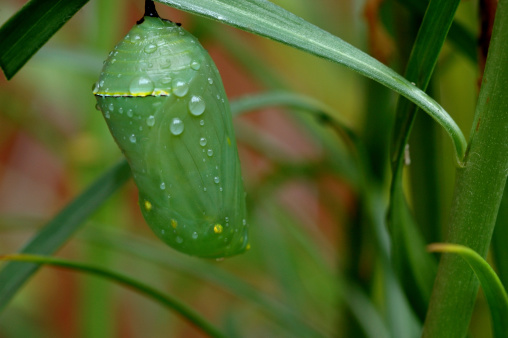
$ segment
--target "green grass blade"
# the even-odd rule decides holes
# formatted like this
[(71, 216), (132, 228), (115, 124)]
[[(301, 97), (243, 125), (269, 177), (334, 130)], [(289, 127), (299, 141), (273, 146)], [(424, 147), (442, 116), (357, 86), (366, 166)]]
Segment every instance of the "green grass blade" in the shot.
[(221, 332), (192, 309), (176, 299), (157, 290), (137, 280), (122, 274), (102, 268), (86, 264), (50, 257), (35, 255), (22, 255), (15, 254), (0, 256), (0, 260), (8, 261), (25, 262), (39, 265), (43, 264), (55, 266), (78, 271), (103, 277), (122, 285), (131, 288), (147, 297), (151, 298), (156, 301), (173, 310), (179, 314), (211, 337), (225, 337)]
[[(87, 218), (96, 210), (120, 187), (125, 183), (130, 176), (130, 170), (126, 161), (121, 161), (98, 179), (86, 190), (69, 204), (54, 218), (30, 240), (20, 252), (23, 253), (50, 255), (60, 248), (72, 235)], [(9, 301), (21, 287), (28, 278), (38, 269), (38, 265), (12, 262), (5, 265), (0, 272), (0, 311), (4, 309)]]
[[(393, 254), (394, 264), (406, 291), (420, 317), (424, 317), (430, 297), (434, 278), (436, 271), (436, 264), (430, 255), (425, 251), (425, 243), (405, 199), (402, 186), (402, 172), (404, 164), (404, 152), (418, 107), (408, 100), (401, 98), (397, 106), (392, 144), (392, 172), (391, 195), (389, 210), (389, 223), (390, 231), (393, 241)], [(413, 47), (406, 71), (406, 77), (422, 88), (426, 89), (434, 69), (436, 62), (457, 8), (460, 0), (431, 0)]]
[[(451, 25), (448, 35), (449, 41), (455, 45), (457, 49), (461, 52), (473, 62), (476, 63), (478, 58), (477, 45), (477, 37), (459, 22), (455, 21)], [(413, 12), (422, 16), (424, 15), (430, 1), (428, 0), (398, 0), (398, 2)]]
[(438, 103), (395, 71), (337, 37), (309, 23), (297, 16), (266, 0), (245, 0), (240, 2), (235, 0), (203, 0), (198, 2), (190, 0), (157, 0), (160, 2), (196, 14), (220, 21), (230, 25), (274, 40), (307, 52), (314, 55), (343, 65), (386, 86), (409, 99), (433, 117), (444, 128), (451, 138), (454, 145), (458, 161), (462, 160), (466, 147), (466, 142), (462, 133), (454, 121)]
[(490, 308), (493, 325), (494, 337), (499, 338), (508, 337), (508, 296), (504, 287), (496, 273), (484, 259), (480, 255), (470, 248), (460, 245), (455, 244), (437, 243), (428, 246), (429, 252), (454, 253), (459, 254), (469, 265), (479, 280)]
[(0, 28), (0, 67), (3, 71), (7, 79), (11, 79), (36, 52), (80, 9), (89, 1), (87, 0), (31, 0), (26, 4)]
[[(457, 170), (454, 195), (451, 207), (450, 220), (446, 241), (467, 246), (485, 258), (489, 247), (508, 173), (508, 121), (507, 117), (508, 97), (505, 92), (508, 87), (508, 66), (506, 68), (508, 36), (508, 0), (499, 0), (486, 65), (475, 113), (465, 167)], [(472, 271), (462, 259), (455, 255), (443, 255), (440, 260), (438, 271), (431, 298), (424, 328), (424, 337), (466, 337), (479, 284)]]
[(506, 240), (508, 237), (508, 184), (506, 184), (500, 206), (492, 239), (492, 252), (499, 276), (504, 285), (508, 285), (508, 251), (506, 245)]
[[(427, 11), (422, 23), (409, 60), (406, 71), (406, 78), (425, 90), (428, 85), (440, 52), (445, 40), (460, 0), (433, 0), (430, 3)], [(414, 119), (418, 107), (412, 103), (406, 100), (401, 98), (397, 106), (394, 130), (394, 137), (392, 145), (392, 159), (394, 167), (401, 166), (403, 161), (404, 151)]]

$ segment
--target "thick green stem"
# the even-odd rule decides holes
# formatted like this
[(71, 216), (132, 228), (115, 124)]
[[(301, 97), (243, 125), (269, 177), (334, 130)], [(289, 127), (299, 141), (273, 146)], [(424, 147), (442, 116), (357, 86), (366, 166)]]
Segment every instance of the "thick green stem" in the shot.
[[(500, 0), (498, 6), (486, 68), (475, 115), (475, 119), (464, 168), (458, 168), (447, 242), (462, 244), (473, 249), (484, 257), (488, 250), (508, 172), (508, 96), (505, 91), (508, 86), (508, 48), (508, 0)], [(465, 337), (469, 323), (478, 289), (478, 281), (465, 262), (458, 256), (444, 254), (440, 263), (423, 332), (423, 337)]]

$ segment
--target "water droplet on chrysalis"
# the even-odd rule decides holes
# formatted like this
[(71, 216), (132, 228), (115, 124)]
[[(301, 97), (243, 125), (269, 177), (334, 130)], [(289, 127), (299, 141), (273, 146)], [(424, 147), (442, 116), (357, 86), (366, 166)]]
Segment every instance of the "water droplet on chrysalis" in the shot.
[(153, 92), (154, 88), (154, 84), (152, 80), (146, 76), (138, 76), (131, 81), (129, 89), (131, 94), (135, 95), (138, 94), (150, 94)]
[(132, 143), (136, 143), (136, 137), (133, 133), (129, 138), (130, 142)]
[(212, 149), (208, 149), (207, 151), (207, 155), (210, 156), (214, 155), (213, 154), (213, 150)]
[(195, 116), (200, 116), (198, 115), (204, 114), (203, 113), (205, 109), (205, 103), (203, 99), (199, 96), (194, 95), (191, 98), (188, 105), (190, 113)]
[(151, 44), (146, 45), (144, 49), (144, 52), (148, 54), (154, 53), (157, 49), (157, 46), (155, 44), (149, 43)]
[(154, 126), (155, 122), (155, 117), (152, 115), (151, 115), (147, 118), (146, 122), (147, 126), (152, 127)]
[(206, 146), (207, 142), (206, 138), (202, 137), (199, 142), (201, 146), (204, 146), (202, 147)]
[(173, 135), (179, 135), (183, 132), (184, 128), (184, 126), (183, 121), (178, 118), (173, 118), (170, 125), (170, 130)]
[(188, 83), (183, 80), (180, 80), (177, 79), (173, 80), (173, 92), (176, 96), (181, 97), (185, 96), (187, 93), (189, 89), (189, 87)]
[(166, 186), (165, 188), (165, 184), (163, 181), (160, 185), (160, 189), (163, 190), (165, 190)]
[(199, 70), (201, 65), (198, 61), (192, 61), (190, 65), (191, 68), (195, 70)]

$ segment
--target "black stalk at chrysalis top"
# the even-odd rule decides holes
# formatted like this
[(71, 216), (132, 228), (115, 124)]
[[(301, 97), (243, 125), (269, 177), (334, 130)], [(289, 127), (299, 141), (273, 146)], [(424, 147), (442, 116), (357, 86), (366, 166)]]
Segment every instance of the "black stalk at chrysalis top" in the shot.
[(158, 18), (159, 16), (156, 10), (155, 5), (153, 0), (145, 0), (145, 12), (143, 17), (138, 21), (137, 20), (137, 24), (141, 24), (144, 20), (144, 18), (145, 16), (154, 17)]

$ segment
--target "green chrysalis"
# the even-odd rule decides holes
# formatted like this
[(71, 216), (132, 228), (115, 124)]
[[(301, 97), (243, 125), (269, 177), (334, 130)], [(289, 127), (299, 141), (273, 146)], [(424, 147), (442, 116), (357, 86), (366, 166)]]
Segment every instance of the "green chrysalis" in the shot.
[(139, 190), (139, 203), (145, 220), (157, 236), (172, 247), (187, 254), (212, 258), (219, 258), (238, 254), (248, 249), (248, 228), (246, 217), (245, 195), (229, 105), (218, 70), (209, 55), (195, 38), (175, 23), (160, 18), (156, 15), (149, 16), (145, 15), (116, 46), (106, 61), (99, 79), (94, 88), (97, 104), (102, 113), (115, 140), (129, 162), (135, 182)]

